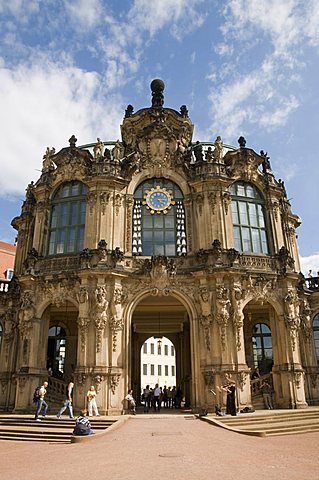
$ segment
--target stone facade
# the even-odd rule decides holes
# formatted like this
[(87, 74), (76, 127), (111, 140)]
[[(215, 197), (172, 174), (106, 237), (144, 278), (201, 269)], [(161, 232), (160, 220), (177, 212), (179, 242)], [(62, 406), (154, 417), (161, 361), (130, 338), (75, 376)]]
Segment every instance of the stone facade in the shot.
[[(18, 232), (15, 274), (8, 291), (0, 295), (0, 320), (3, 330), (0, 364), (0, 409), (19, 412), (32, 409), (32, 392), (51, 372), (61, 383), (73, 376), (75, 383), (75, 406), (82, 409), (86, 390), (93, 384), (97, 388), (99, 411), (105, 415), (124, 412), (126, 391), (132, 387), (137, 398), (140, 391), (140, 353), (143, 343), (157, 332), (158, 311), (161, 315), (161, 333), (173, 342), (176, 352), (176, 375), (185, 395), (185, 403), (194, 409), (207, 408), (212, 411), (216, 403), (225, 401), (210, 392), (230, 378), (237, 384), (237, 406), (241, 408), (252, 404), (251, 371), (264, 353), (252, 345), (257, 324), (266, 325), (271, 333), (270, 366), (276, 405), (282, 408), (302, 408), (319, 401), (318, 367), (313, 342), (311, 320), (319, 305), (319, 300), (305, 285), (300, 270), (295, 230), (301, 222), (293, 212), (282, 181), (275, 179), (267, 155), (247, 148), (245, 138), (239, 137), (239, 148), (223, 145), (220, 136), (212, 143), (192, 142), (193, 127), (184, 104), (179, 111), (164, 107), (163, 82), (152, 81), (152, 106), (136, 112), (128, 105), (121, 128), (122, 141), (102, 142), (99, 137), (95, 144), (78, 147), (74, 135), (69, 140), (70, 145), (58, 152), (49, 148), (44, 153), (41, 177), (28, 186), (21, 213), (12, 223)], [(256, 230), (252, 213), (250, 229), (240, 226), (241, 240), (234, 234), (235, 196), (232, 186), (237, 185), (249, 192), (258, 192), (259, 226)], [(81, 220), (73, 221), (63, 217), (64, 201), (80, 205), (84, 228), (81, 241)], [(253, 243), (256, 234), (268, 245), (266, 253), (245, 248), (245, 236), (248, 231)], [(58, 209), (58, 228), (55, 222), (55, 209)], [(238, 241), (243, 241), (244, 248), (238, 250)], [(245, 201), (238, 201), (239, 209), (243, 208)], [(262, 211), (265, 224), (261, 225)]]

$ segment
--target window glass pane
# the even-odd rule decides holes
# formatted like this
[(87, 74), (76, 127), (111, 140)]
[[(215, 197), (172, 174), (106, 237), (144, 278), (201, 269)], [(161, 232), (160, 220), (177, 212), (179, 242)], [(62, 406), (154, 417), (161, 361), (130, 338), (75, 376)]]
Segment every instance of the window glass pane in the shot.
[(257, 205), (258, 220), (259, 224), (260, 227), (263, 228), (265, 227), (264, 216), (263, 207), (261, 205)]
[(57, 241), (56, 252), (57, 254), (64, 253), (64, 249), (65, 231), (63, 230), (58, 230), (57, 233)]
[(157, 242), (163, 242), (164, 237), (164, 233), (161, 229), (160, 231), (154, 231), (154, 241)]
[(151, 364), (151, 375), (154, 376), (154, 366), (155, 365)]
[(143, 233), (143, 241), (152, 241), (153, 239), (153, 231), (151, 230), (144, 230)]
[(165, 254), (168, 256), (175, 256), (176, 254), (176, 248), (175, 244), (166, 244), (165, 247)]
[(148, 256), (152, 256), (153, 254), (153, 244), (148, 242), (146, 243), (143, 242), (143, 255)]
[(75, 229), (73, 228), (68, 230), (68, 237), (67, 248), (67, 252), (74, 252), (75, 250)]
[(51, 219), (51, 228), (55, 228), (57, 225), (57, 217), (58, 211), (57, 213), (58, 207), (59, 206), (55, 206), (52, 208)]
[(262, 333), (267, 334), (271, 334), (271, 329), (266, 324), (262, 323), (261, 325), (260, 323), (260, 328)]
[(59, 224), (60, 226), (64, 226), (67, 224), (67, 220), (68, 208), (69, 204), (68, 203), (64, 203), (60, 205), (60, 220)]
[(165, 228), (173, 228), (174, 226), (174, 217), (172, 216), (165, 215), (164, 218), (164, 222)]
[(247, 185), (246, 188), (246, 196), (251, 198), (255, 198), (256, 197), (256, 193), (254, 188), (250, 185)]
[(313, 327), (318, 327), (319, 329), (319, 315), (317, 314), (314, 318), (313, 323)]
[(252, 251), (252, 249), (250, 237), (250, 229), (248, 228), (242, 228), (242, 234), (243, 250), (246, 251)]
[(164, 245), (154, 244), (154, 255), (164, 255)]
[(149, 228), (151, 228), (153, 225), (153, 221), (151, 216), (149, 216), (145, 215), (143, 219), (143, 223), (144, 227)]
[(161, 214), (159, 215), (157, 215), (153, 217), (154, 219), (154, 228), (158, 229), (163, 228), (163, 223), (164, 225), (163, 219), (163, 215)]
[(264, 352), (264, 358), (271, 359), (272, 359), (273, 356), (272, 349), (265, 349)]
[(256, 227), (258, 226), (257, 213), (256, 209), (256, 205), (252, 203), (250, 203), (248, 204), (249, 216), (249, 224)]
[(237, 184), (237, 193), (236, 191), (237, 196), (241, 196), (245, 197), (246, 195), (244, 186), (241, 184)]
[(158, 365), (158, 376), (161, 376), (162, 374), (162, 366), (160, 365)]
[(259, 230), (255, 229), (251, 229), (252, 241), (253, 247), (252, 251), (255, 253), (261, 253), (261, 247), (259, 234)]
[(233, 223), (238, 224), (239, 224), (239, 218), (237, 202), (233, 201), (232, 200), (231, 207), (232, 213), (232, 217)]
[(240, 224), (243, 225), (248, 225), (247, 205), (247, 204), (243, 202), (238, 202), (239, 212)]
[(165, 242), (174, 242), (175, 240), (175, 232), (171, 230), (166, 230), (165, 233)]
[(262, 252), (264, 253), (268, 253), (268, 244), (267, 240), (266, 231), (262, 230), (260, 230), (261, 242), (262, 248)]

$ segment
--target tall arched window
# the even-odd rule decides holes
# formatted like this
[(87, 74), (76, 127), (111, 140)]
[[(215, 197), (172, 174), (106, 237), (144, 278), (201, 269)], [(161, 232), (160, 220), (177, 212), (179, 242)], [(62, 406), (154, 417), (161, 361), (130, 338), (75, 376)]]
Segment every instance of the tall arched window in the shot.
[(264, 202), (262, 196), (254, 186), (243, 182), (237, 182), (230, 187), (231, 198), (232, 216), (234, 232), (235, 248), (241, 252), (248, 252), (265, 254), (269, 253), (264, 210)]
[(272, 340), (271, 331), (267, 324), (261, 323), (257, 323), (253, 328), (252, 336), (253, 358), (254, 364), (254, 368), (259, 367), (261, 374), (265, 374), (270, 372), (272, 368), (273, 360)]
[(183, 195), (179, 187), (169, 180), (162, 178), (153, 178), (142, 183), (135, 192), (134, 197), (133, 222), (133, 232), (132, 251), (133, 255), (156, 256), (154, 255), (177, 256), (186, 254), (187, 250), (186, 239), (185, 216), (183, 201)]
[(86, 209), (86, 198), (87, 186), (80, 182), (75, 181), (62, 184), (53, 196), (50, 221), (48, 255), (73, 253), (83, 251), (85, 221)]
[(313, 332), (315, 348), (315, 351), (318, 364), (319, 364), (319, 314), (316, 314), (313, 321)]

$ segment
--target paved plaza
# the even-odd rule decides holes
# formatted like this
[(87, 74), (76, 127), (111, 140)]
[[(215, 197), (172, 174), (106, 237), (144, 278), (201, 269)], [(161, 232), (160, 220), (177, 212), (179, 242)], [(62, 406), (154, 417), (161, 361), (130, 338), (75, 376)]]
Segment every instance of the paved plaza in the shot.
[(138, 415), (124, 420), (120, 426), (81, 443), (71, 444), (58, 444), (0, 441), (1, 478), (10, 478), (10, 480), (33, 480), (39, 476), (47, 480), (55, 480), (60, 477), (77, 480), (92, 478), (99, 480), (110, 479), (141, 480), (159, 477), (173, 480), (249, 479), (254, 478), (272, 480), (302, 480), (319, 478), (319, 433), (314, 433), (266, 438), (252, 437), (232, 432), (206, 423), (190, 415)]

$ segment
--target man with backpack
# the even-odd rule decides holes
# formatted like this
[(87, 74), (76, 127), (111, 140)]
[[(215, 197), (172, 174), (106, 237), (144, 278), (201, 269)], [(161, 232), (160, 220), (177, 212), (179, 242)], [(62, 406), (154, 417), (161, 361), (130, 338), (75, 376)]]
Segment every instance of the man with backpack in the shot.
[(35, 421), (40, 421), (42, 420), (38, 418), (43, 408), (42, 416), (45, 417), (48, 408), (48, 404), (47, 403), (44, 399), (47, 392), (48, 382), (44, 382), (42, 386), (37, 388), (34, 393), (33, 401), (36, 403)]

